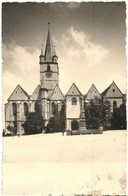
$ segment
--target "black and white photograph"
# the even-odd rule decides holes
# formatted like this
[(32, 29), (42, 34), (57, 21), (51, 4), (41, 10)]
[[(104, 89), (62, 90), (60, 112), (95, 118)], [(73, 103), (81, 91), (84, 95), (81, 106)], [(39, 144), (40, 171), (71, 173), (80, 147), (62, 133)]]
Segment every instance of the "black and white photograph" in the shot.
[(126, 1), (108, 2), (40, 2), (18, 2), (2, 2), (1, 30), (2, 60), (2, 140), (3, 144), (2, 161), (2, 195), (45, 195), (56, 196), (60, 195), (67, 196), (91, 196), (126, 195), (126, 172), (127, 124), (126, 119), (127, 87), (126, 72), (127, 68), (126, 47)]

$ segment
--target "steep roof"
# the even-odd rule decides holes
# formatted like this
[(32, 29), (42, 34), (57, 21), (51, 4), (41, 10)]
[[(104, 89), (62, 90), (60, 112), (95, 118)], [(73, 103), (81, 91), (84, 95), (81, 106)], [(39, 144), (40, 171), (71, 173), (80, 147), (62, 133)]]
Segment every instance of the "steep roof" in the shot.
[(56, 85), (56, 86), (51, 94), (50, 99), (53, 100), (64, 100), (64, 96), (58, 85)]
[(51, 35), (50, 30), (50, 23), (48, 23), (48, 30), (47, 39), (45, 51), (45, 61), (48, 62), (52, 62), (52, 57), (55, 56), (56, 56), (55, 48), (54, 48)]
[(109, 97), (114, 98), (119, 97), (123, 97), (123, 95), (119, 88), (118, 87), (115, 83), (114, 80), (102, 93), (101, 95), (104, 97)]
[(86, 99), (90, 99), (90, 100), (95, 98), (96, 97), (100, 98), (101, 96), (94, 84), (92, 84), (85, 97)]
[(38, 85), (30, 97), (29, 101), (30, 99), (32, 102), (32, 100), (36, 101), (37, 100), (40, 88), (40, 85)]
[(72, 95), (77, 96), (81, 96), (82, 94), (74, 82), (69, 89), (66, 95), (67, 96), (74, 96)]
[(20, 100), (24, 101), (27, 101), (29, 98), (29, 96), (25, 90), (18, 84), (10, 96), (8, 100), (9, 101), (22, 101)]

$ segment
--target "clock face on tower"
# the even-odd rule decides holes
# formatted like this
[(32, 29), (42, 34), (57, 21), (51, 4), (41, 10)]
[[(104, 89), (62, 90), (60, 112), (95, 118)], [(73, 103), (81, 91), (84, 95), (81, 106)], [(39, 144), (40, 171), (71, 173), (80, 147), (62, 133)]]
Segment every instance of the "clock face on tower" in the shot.
[(46, 71), (46, 76), (47, 78), (51, 78), (52, 76), (52, 71)]

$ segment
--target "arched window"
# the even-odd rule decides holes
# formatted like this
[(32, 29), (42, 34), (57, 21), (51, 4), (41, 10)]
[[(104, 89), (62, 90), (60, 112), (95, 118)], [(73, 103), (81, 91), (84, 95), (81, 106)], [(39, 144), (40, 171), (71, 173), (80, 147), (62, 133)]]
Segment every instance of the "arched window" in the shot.
[(47, 70), (48, 72), (52, 70), (51, 69), (50, 65), (47, 65)]
[(17, 116), (17, 107), (16, 103), (12, 103), (13, 115), (16, 116)]
[(40, 104), (37, 100), (35, 103), (35, 112), (39, 113), (41, 110), (40, 111), (41, 107), (40, 109)]
[(115, 101), (113, 101), (113, 111), (116, 107), (117, 109), (117, 102)]
[(26, 103), (24, 103), (24, 115), (27, 116), (29, 111), (28, 108), (28, 104)]
[(72, 99), (72, 105), (77, 105), (77, 100), (74, 96)]
[(52, 103), (52, 115), (55, 115), (56, 113), (56, 105), (53, 101)]

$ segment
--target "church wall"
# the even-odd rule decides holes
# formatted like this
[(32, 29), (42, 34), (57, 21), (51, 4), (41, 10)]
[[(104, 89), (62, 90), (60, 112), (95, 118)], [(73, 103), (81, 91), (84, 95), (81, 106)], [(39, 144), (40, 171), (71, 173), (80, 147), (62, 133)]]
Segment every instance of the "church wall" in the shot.
[(57, 64), (52, 62), (52, 64), (49, 63), (45, 64), (45, 63), (40, 65), (40, 72), (48, 71), (47, 70), (47, 65), (50, 65), (51, 70), (54, 72), (58, 72), (58, 65)]
[(79, 118), (80, 114), (81, 108), (80, 100), (78, 96), (76, 97), (77, 101), (77, 105), (72, 105), (72, 99), (71, 101), (72, 97), (72, 96), (68, 97), (66, 99), (66, 118)]
[(58, 80), (50, 81), (52, 80), (46, 80), (45, 84), (46, 84), (47, 89), (54, 89), (56, 85), (58, 82)]
[(14, 117), (12, 111), (12, 102), (7, 102), (9, 103), (5, 104), (5, 121), (14, 121)]
[(72, 100), (73, 96), (68, 96), (70, 97), (66, 97), (66, 130), (71, 130), (71, 124), (72, 120), (76, 119), (79, 123), (79, 120), (81, 109), (80, 97), (78, 96), (76, 96), (77, 104), (78, 105), (72, 105)]
[(48, 110), (47, 99), (43, 99), (45, 100), (42, 100), (41, 105), (42, 109), (42, 113), (43, 119), (48, 120)]
[(45, 84), (48, 89), (54, 89), (56, 85), (57, 83), (58, 85), (58, 74), (56, 73), (52, 73), (52, 77), (48, 78), (46, 77), (45, 73), (40, 73), (40, 83), (42, 80), (42, 78), (45, 78)]
[(11, 108), (11, 106), (12, 108), (11, 103), (6, 103), (5, 106), (5, 121), (9, 121), (13, 120), (12, 117), (13, 117), (11, 113), (12, 113)]
[(14, 122), (13, 124), (14, 120), (14, 117), (12, 111), (12, 103), (8, 102), (10, 103), (5, 104), (5, 130), (7, 130), (8, 125), (13, 126), (14, 126)]
[(43, 72), (47, 70), (47, 64), (40, 64), (40, 72)]
[(5, 106), (5, 128), (6, 130), (8, 125), (15, 127), (14, 126), (15, 118), (13, 114), (13, 109), (12, 104), (15, 103), (16, 103), (17, 107), (17, 115), (16, 119), (17, 123), (17, 133), (22, 134), (24, 133), (24, 130), (22, 126), (21, 126), (26, 120), (26, 116), (24, 114), (24, 101), (12, 101), (8, 102)]
[(78, 122), (79, 125), (80, 119), (78, 118), (74, 118), (72, 119), (66, 119), (66, 130), (72, 130), (71, 124), (74, 119)]
[(37, 101), (30, 101), (29, 104), (29, 112), (35, 112), (35, 102)]
[(113, 111), (113, 101), (116, 101), (117, 103), (117, 107), (118, 107), (123, 103), (123, 99), (121, 98), (104, 98), (104, 100), (106, 100), (110, 101), (111, 105), (111, 111)]

